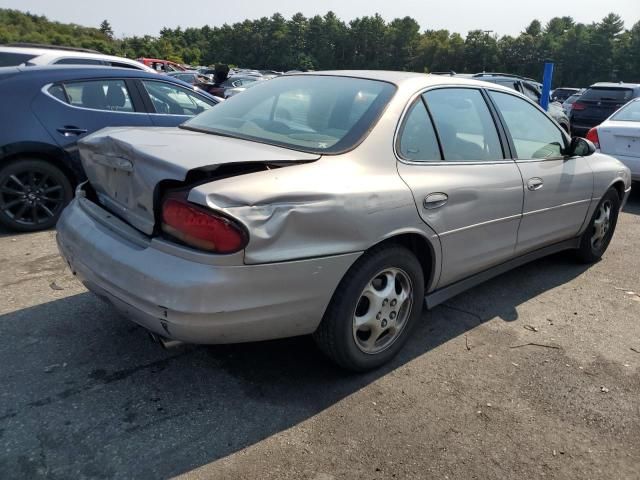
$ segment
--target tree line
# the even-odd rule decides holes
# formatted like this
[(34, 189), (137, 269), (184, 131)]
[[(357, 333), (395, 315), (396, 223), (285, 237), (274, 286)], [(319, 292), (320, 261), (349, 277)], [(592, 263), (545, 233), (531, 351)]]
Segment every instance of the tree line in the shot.
[(157, 36), (135, 36), (116, 39), (107, 19), (95, 28), (49, 21), (46, 17), (0, 8), (0, 43), (29, 42), (82, 47), (131, 58), (146, 57), (162, 58), (193, 65), (231, 64), (248, 68), (281, 70), (300, 69), (320, 70), (333, 69), (383, 69), (425, 72), (450, 71), (473, 73), (484, 71), (501, 71), (540, 79), (545, 59), (556, 62), (554, 86), (586, 86), (597, 81), (640, 81), (640, 21), (627, 30), (621, 17), (613, 13), (592, 24), (577, 23), (569, 16), (553, 18), (544, 25), (535, 19), (517, 36), (499, 36), (490, 31), (472, 30), (466, 36), (446, 30), (422, 29), (415, 19), (407, 16), (387, 22), (380, 15), (364, 16), (345, 23), (332, 12), (307, 18), (299, 12), (288, 19), (278, 13), (269, 17), (212, 27), (207, 25), (200, 28), (163, 28)]

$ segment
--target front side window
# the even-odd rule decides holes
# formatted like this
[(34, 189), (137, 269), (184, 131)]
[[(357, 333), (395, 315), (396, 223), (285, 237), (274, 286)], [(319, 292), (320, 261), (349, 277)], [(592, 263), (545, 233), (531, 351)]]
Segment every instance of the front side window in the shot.
[(463, 88), (446, 88), (428, 91), (423, 95), (432, 115), (441, 143), (444, 159), (450, 161), (492, 161), (505, 159), (495, 125), (487, 105), (479, 90)]
[(380, 81), (338, 76), (302, 75), (298, 76), (286, 76), (260, 83), (241, 95), (187, 122), (183, 127), (211, 133), (237, 137), (312, 152), (337, 153), (351, 148), (359, 142), (375, 123), (396, 90), (392, 84)]
[(521, 159), (540, 159), (561, 157), (565, 142), (564, 136), (556, 125), (540, 110), (523, 99), (502, 92), (490, 91), (490, 95), (502, 115), (508, 132), (511, 136), (516, 152), (516, 158)]
[(420, 99), (414, 103), (407, 115), (400, 135), (399, 150), (402, 158), (413, 161), (434, 161), (441, 160), (441, 156), (437, 140), (433, 126), (429, 117), (423, 101)]
[(134, 108), (126, 85), (123, 80), (106, 79), (104, 80), (97, 80), (77, 82), (69, 82), (52, 86), (49, 91), (53, 96), (74, 106), (78, 107), (117, 112), (134, 112)]
[(640, 122), (640, 101), (637, 100), (629, 103), (615, 114), (611, 118), (611, 120), (619, 121)]
[(176, 85), (157, 81), (141, 80), (154, 106), (156, 113), (176, 115), (194, 116), (211, 108), (215, 105), (214, 101), (208, 102), (184, 88)]

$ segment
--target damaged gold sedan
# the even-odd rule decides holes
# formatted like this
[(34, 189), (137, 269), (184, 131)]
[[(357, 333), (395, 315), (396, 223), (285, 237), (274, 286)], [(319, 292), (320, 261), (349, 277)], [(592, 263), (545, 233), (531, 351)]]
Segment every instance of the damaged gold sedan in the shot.
[(572, 248), (583, 261), (597, 261), (613, 237), (617, 216), (630, 191), (630, 171), (613, 158), (597, 153), (588, 140), (568, 138), (561, 128), (536, 105), (510, 89), (471, 80), (397, 72), (324, 72), (286, 76), (264, 83), (188, 121), (179, 128), (109, 128), (93, 134), (78, 144), (87, 179), (58, 222), (58, 245), (74, 273), (90, 289), (165, 342), (214, 343), (244, 342), (313, 334), (320, 348), (340, 366), (359, 371), (375, 368), (391, 359), (406, 341), (423, 311), (494, 275), (550, 253)]

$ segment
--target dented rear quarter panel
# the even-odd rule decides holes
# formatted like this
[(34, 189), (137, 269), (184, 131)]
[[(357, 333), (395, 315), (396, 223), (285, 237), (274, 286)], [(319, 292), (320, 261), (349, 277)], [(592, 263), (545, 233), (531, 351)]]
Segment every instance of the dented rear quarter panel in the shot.
[(432, 248), (434, 269), (430, 276), (437, 279), (440, 267), (440, 244), (437, 235), (420, 217), (411, 191), (398, 174), (393, 145), (394, 134), (400, 117), (408, 98), (420, 87), (409, 85), (399, 90), (372, 131), (359, 146), (349, 152), (338, 155), (326, 155), (314, 162), (260, 172), (211, 182), (193, 188), (188, 197), (190, 201), (221, 211), (241, 221), (250, 233), (250, 240), (245, 251), (245, 264), (266, 263), (363, 251), (391, 237), (409, 233), (420, 235), (430, 243)]

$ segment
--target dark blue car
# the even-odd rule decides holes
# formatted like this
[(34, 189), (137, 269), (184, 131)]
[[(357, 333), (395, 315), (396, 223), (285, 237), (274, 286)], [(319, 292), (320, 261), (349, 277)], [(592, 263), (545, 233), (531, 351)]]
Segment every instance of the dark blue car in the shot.
[(45, 67), (12, 67), (0, 68), (0, 103), (3, 112), (0, 118), (0, 224), (15, 231), (33, 231), (48, 228), (55, 224), (62, 210), (72, 197), (74, 186), (85, 178), (77, 153), (76, 140), (107, 126), (176, 126), (193, 116), (216, 105), (220, 100), (184, 82), (164, 75), (123, 68), (101, 67), (49, 66)]

